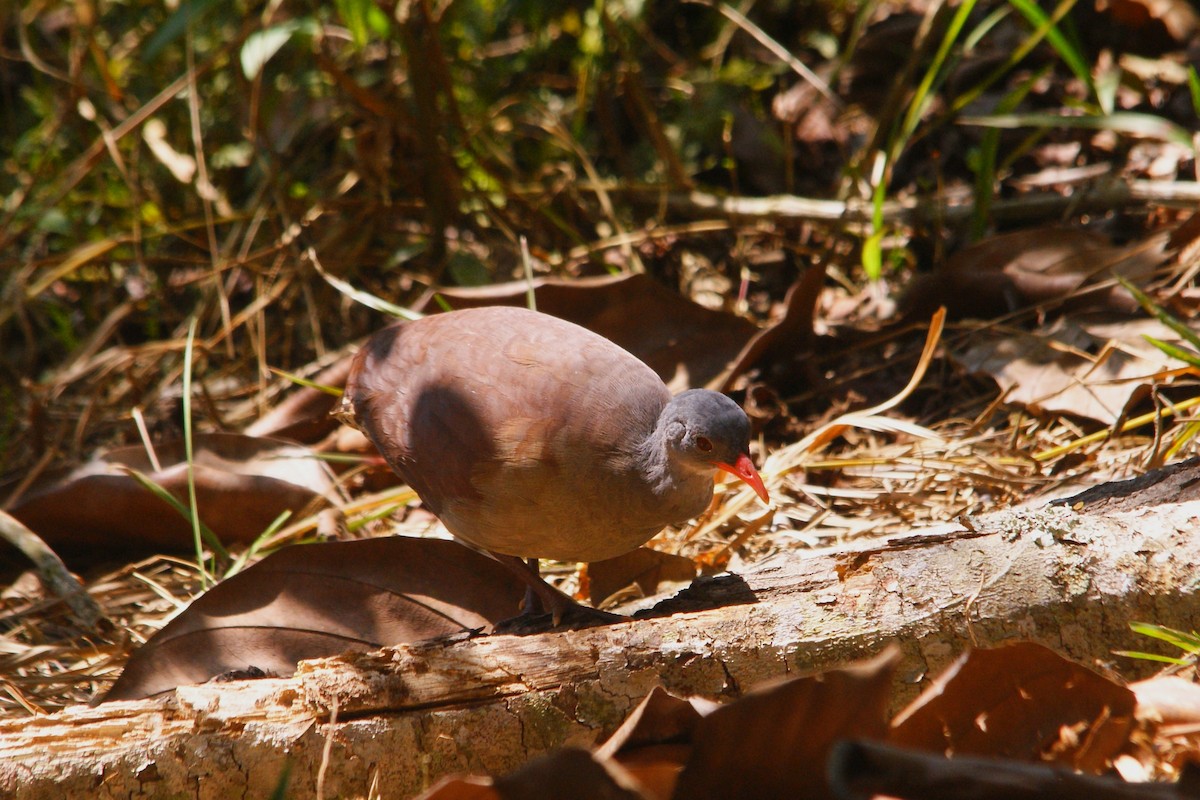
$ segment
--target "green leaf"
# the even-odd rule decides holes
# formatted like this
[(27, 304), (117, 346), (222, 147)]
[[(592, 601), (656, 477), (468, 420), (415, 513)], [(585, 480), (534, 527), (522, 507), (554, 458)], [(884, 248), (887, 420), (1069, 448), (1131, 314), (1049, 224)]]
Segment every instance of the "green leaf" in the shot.
[(457, 285), (467, 287), (484, 286), (491, 282), (491, 275), (487, 266), (478, 258), (469, 252), (457, 251), (450, 255), (447, 266), (447, 271)]
[(1190, 65), (1188, 68), (1188, 84), (1192, 101), (1194, 114), (1200, 115), (1200, 74), (1198, 74), (1195, 66)]
[(963, 117), (959, 120), (960, 124), (985, 127), (1004, 128), (1038, 127), (1045, 128), (1070, 128), (1096, 130), (1112, 130), (1122, 133), (1173, 142), (1191, 150), (1193, 146), (1191, 133), (1184, 128), (1163, 118), (1148, 114), (1132, 112), (1119, 112), (1107, 115), (1073, 115), (1050, 113), (1004, 114), (985, 116)]
[(349, 31), (356, 47), (362, 49), (371, 39), (373, 33), (376, 38), (385, 39), (390, 35), (390, 19), (373, 0), (335, 0), (335, 5), (338, 15)]
[(318, 31), (318, 23), (313, 18), (301, 18), (288, 21), (256, 32), (248, 36), (241, 49), (240, 58), (243, 71), (247, 79), (252, 80), (257, 77), (266, 63), (297, 33), (312, 36)]
[(211, 9), (219, 4), (222, 0), (184, 0), (173, 14), (160, 26), (142, 49), (139, 55), (143, 62), (151, 61), (168, 45), (184, 35), (190, 23), (199, 22)]

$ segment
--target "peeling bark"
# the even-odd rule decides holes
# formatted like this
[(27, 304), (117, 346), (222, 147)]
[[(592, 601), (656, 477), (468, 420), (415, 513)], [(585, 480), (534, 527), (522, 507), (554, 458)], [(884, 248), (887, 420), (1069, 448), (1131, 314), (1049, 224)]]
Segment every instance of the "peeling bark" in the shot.
[(660, 683), (675, 693), (728, 697), (763, 679), (827, 668), (874, 653), (892, 641), (904, 651), (896, 703), (915, 695), (921, 681), (966, 647), (1029, 638), (1092, 666), (1112, 663), (1112, 649), (1148, 647), (1127, 625), (1142, 620), (1185, 629), (1195, 628), (1200, 604), (1200, 463), (1192, 461), (1135, 481), (1094, 490), (1062, 505), (989, 514), (940, 530), (824, 553), (786, 553), (741, 574), (703, 581), (670, 602), (669, 614), (601, 628), (526, 636), (491, 636), (422, 643), (302, 663), (293, 678), (186, 686), (167, 698), (71, 709), (43, 717), (0, 720), (0, 795), (19, 798), (187, 796), (201, 798), (270, 795), (289, 766), (289, 798), (314, 798), (324, 761), (324, 797), (364, 797), (373, 785), (387, 797), (409, 797), (449, 772), (505, 773), (536, 754), (561, 745), (590, 746), (613, 729), (646, 692)]

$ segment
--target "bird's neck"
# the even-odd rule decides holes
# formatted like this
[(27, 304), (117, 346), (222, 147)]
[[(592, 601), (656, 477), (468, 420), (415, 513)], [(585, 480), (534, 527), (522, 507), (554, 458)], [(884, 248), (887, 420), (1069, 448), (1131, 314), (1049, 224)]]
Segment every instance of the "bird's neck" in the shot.
[(659, 502), (678, 503), (684, 511), (696, 504), (695, 498), (705, 494), (710, 498), (713, 484), (713, 470), (705, 469), (698, 470), (675, 455), (669, 443), (672, 432), (669, 424), (660, 419), (658, 424), (640, 447), (640, 462), (644, 481)]

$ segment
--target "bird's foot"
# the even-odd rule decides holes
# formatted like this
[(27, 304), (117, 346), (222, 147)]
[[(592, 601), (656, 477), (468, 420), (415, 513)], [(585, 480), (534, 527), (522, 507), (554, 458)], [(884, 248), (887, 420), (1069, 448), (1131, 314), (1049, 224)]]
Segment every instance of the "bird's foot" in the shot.
[(543, 632), (554, 629), (578, 629), (627, 621), (628, 618), (580, 604), (568, 595), (547, 583), (540, 577), (536, 559), (523, 560), (513, 556), (492, 554), (500, 563), (506, 566), (526, 582), (527, 589), (522, 612), (515, 617), (500, 621), (493, 626), (493, 633), (524, 634)]

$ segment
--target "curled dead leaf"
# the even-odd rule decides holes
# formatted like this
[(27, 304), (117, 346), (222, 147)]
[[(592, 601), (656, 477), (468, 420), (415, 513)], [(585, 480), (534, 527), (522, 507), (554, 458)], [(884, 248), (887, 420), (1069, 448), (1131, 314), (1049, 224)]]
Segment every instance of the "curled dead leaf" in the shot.
[(645, 547), (641, 547), (626, 554), (587, 565), (587, 586), (591, 603), (598, 607), (619, 591), (635, 586), (643, 598), (657, 593), (663, 584), (689, 584), (696, 576), (697, 571), (696, 564), (690, 559)]
[(1134, 693), (1038, 644), (1023, 642), (996, 648), (974, 650), (963, 655), (937, 677), (927, 689), (892, 721), (889, 743), (956, 755), (987, 755), (1029, 760), (1049, 758), (1087, 772), (1101, 772), (1124, 744), (1133, 725)]
[(1105, 308), (1128, 312), (1137, 309), (1136, 303), (1124, 289), (1111, 283), (1116, 274), (1138, 283), (1164, 261), (1169, 233), (1158, 234), (1144, 241), (1126, 246), (1113, 246), (1106, 237), (1089, 231), (1060, 227), (1024, 229), (991, 237), (956, 252), (931, 273), (916, 278), (901, 297), (900, 306), (907, 318), (924, 319), (940, 306), (946, 306), (950, 319), (999, 317), (1025, 307), (1060, 301), (1074, 295), (1080, 296), (1072, 305)]
[(892, 646), (873, 659), (811, 677), (799, 678), (754, 689), (738, 700), (716, 709), (697, 725), (692, 738), (692, 750), (673, 795), (680, 798), (774, 798), (797, 797), (820, 798), (829, 796), (825, 775), (826, 760), (833, 743), (844, 738), (881, 738), (886, 730), (885, 714), (895, 666), (899, 659), (899, 651)]
[(1160, 676), (1135, 683), (1130, 686), (1137, 699), (1136, 716), (1140, 719), (1171, 725), (1178, 724), (1200, 724), (1200, 685), (1179, 676)]
[(1158, 321), (1098, 313), (1059, 318), (1035, 331), (988, 329), (972, 333), (965, 346), (950, 355), (970, 372), (991, 376), (1005, 394), (1005, 401), (1026, 407), (1032, 413), (1065, 413), (1111, 425), (1124, 414), (1131, 398), (1143, 385), (1170, 382), (1172, 369), (1181, 365), (1146, 341), (1147, 334), (1171, 344), (1182, 344), (1182, 338)]
[(1200, 28), (1200, 14), (1185, 0), (1097, 0), (1097, 9), (1109, 13), (1115, 22), (1124, 28), (1139, 29), (1155, 21), (1159, 22), (1176, 43), (1187, 43)]
[(136, 652), (104, 700), (138, 699), (165, 692), (180, 685), (203, 682), (232, 671), (254, 668), (276, 675), (292, 675), (299, 660), (361, 651), (481, 628), (516, 614), (525, 584), (496, 561), (450, 540), (387, 538), (288, 546), (207, 591)]
[[(24, 493), (8, 511), (62, 554), (75, 556), (100, 550), (106, 553), (148, 549), (179, 551), (193, 547), (192, 524), (129, 473), (134, 469), (187, 504), (187, 466), (182, 439), (156, 445), (154, 459), (140, 445), (113, 449), (77, 468), (47, 476)], [(200, 517), (223, 542), (251, 542), (264, 532), (282, 512), (316, 511), (326, 505), (326, 497), (333, 489), (333, 477), (309, 449), (287, 441), (229, 433), (196, 434), (193, 444), (194, 476)]]

